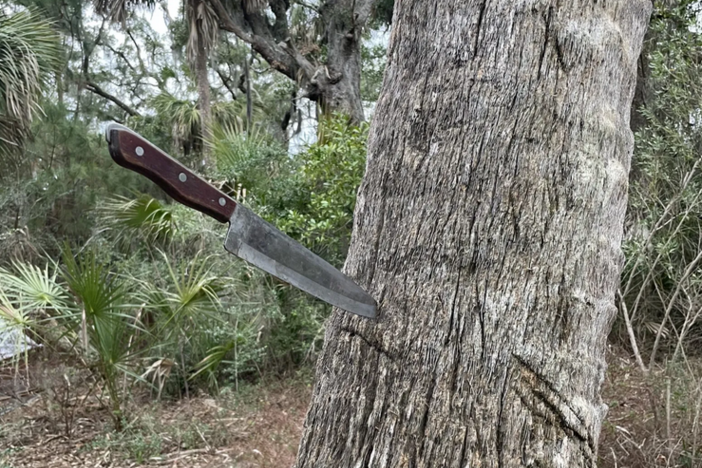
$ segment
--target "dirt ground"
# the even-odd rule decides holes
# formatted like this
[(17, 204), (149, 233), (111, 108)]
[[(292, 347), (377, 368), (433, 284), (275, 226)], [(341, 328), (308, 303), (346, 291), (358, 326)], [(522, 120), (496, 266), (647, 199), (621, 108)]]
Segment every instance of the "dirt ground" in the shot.
[(610, 407), (600, 435), (598, 468), (642, 468), (665, 467), (702, 468), (700, 423), (702, 418), (702, 363), (699, 357), (690, 357), (680, 365), (656, 366), (646, 374), (639, 370), (633, 357), (625, 350), (612, 348), (608, 354), (608, 371), (602, 391), (602, 399)]
[[(85, 376), (50, 360), (34, 359), (29, 378), (21, 371), (18, 377), (12, 369), (0, 367), (0, 468), (46, 468), (87, 467), (126, 468), (138, 467), (285, 468), (293, 464), (311, 391), (311, 376), (241, 385), (239, 391), (224, 390), (215, 398), (205, 394), (157, 402), (148, 393), (133, 395), (124, 430), (117, 433), (105, 404), (105, 397), (89, 390)], [(702, 396), (699, 382), (686, 381), (670, 370), (655, 369), (647, 375), (642, 374), (626, 351), (612, 349), (608, 354), (609, 368), (603, 390), (603, 399), (610, 408), (601, 432), (598, 467), (606, 468), (702, 467), (696, 448)]]
[(123, 431), (115, 432), (110, 415), (94, 391), (88, 396), (86, 386), (70, 387), (69, 382), (77, 380), (75, 375), (69, 377), (65, 368), (54, 368), (55, 364), (35, 365), (27, 388), (26, 377), (20, 378), (21, 391), (10, 390), (19, 381), (11, 369), (0, 370), (0, 468), (46, 468), (87, 467), (124, 468), (130, 467), (247, 468), (289, 467), (293, 464), (311, 391), (310, 378), (298, 378), (253, 385), (243, 385), (239, 392), (223, 391), (217, 399), (203, 394), (176, 401), (154, 403), (148, 394), (138, 396), (126, 413), (130, 415)]

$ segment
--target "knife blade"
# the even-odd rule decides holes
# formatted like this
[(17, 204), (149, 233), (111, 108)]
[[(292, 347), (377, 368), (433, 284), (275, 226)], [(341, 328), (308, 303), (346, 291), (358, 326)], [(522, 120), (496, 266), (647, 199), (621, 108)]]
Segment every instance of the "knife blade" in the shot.
[(111, 123), (106, 127), (106, 137), (111, 157), (118, 165), (142, 174), (158, 185), (175, 200), (207, 215), (222, 223), (230, 223), (224, 247), (227, 251), (278, 278), (330, 304), (350, 312), (369, 318), (376, 318), (376, 301), (352, 280), (324, 260), (278, 230), (253, 212), (210, 184), (131, 129), (119, 124)]

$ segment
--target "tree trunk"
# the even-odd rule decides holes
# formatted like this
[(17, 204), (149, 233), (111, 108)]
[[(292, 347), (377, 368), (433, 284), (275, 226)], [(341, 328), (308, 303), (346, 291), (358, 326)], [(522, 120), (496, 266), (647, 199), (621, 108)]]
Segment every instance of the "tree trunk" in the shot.
[(324, 349), (318, 365), (316, 385), (298, 456), (296, 467), (595, 467), (598, 437), (606, 409), (600, 398), (606, 340), (616, 309), (613, 302), (623, 258), (620, 247), (633, 139), (629, 124), (638, 58), (651, 8), (649, 0), (543, 0), (441, 1), (402, 0), (396, 3), (387, 70), (370, 137), (367, 171), (358, 197), (353, 238), (345, 270), (379, 300), (379, 318), (374, 322), (336, 311), (328, 323)]
[(212, 40), (207, 33), (203, 30), (207, 12), (203, 0), (190, 0), (189, 10), (191, 17), (189, 47), (189, 54), (190, 62), (194, 67), (198, 96), (198, 106), (200, 113), (202, 165), (207, 169), (212, 168), (211, 153), (208, 146), (205, 142), (211, 135), (212, 118), (211, 113), (211, 101), (210, 86), (208, 74), (208, 53)]
[(211, 104), (210, 87), (207, 64), (208, 60), (207, 52), (204, 46), (204, 40), (199, 40), (197, 44), (195, 60), (196, 70), (196, 76), (198, 92), (198, 102), (201, 118), (202, 147), (203, 165), (208, 169), (212, 167), (212, 163), (209, 148), (204, 140), (210, 137), (212, 121), (211, 114)]
[(367, 15), (361, 24), (357, 24), (357, 13), (354, 9), (356, 5), (356, 0), (331, 0), (324, 3), (320, 9), (320, 13), (325, 29), (325, 40), (327, 48), (327, 61), (325, 66), (318, 69), (306, 87), (308, 96), (319, 102), (325, 114), (342, 113), (349, 116), (354, 123), (364, 122), (364, 116), (360, 91), (361, 71), (361, 35), (367, 19)]

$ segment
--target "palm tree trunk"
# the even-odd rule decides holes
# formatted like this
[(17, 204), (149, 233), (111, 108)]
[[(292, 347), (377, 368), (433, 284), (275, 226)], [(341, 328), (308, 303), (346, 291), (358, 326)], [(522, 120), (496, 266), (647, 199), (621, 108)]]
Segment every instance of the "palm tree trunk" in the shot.
[(628, 124), (636, 79), (636, 66), (651, 8), (650, 0), (566, 1), (533, 0), (445, 1), (404, 0), (397, 2), (384, 84), (370, 134), (367, 171), (357, 199), (353, 239), (345, 269), (379, 301), (379, 319), (369, 321), (337, 310), (327, 325), (325, 344), (317, 369), (317, 381), (295, 467), (330, 467), (596, 467), (598, 438), (607, 409), (600, 397), (607, 335), (616, 311), (614, 300), (623, 258), (620, 247), (626, 203), (627, 177), (634, 140)]
[[(211, 99), (210, 86), (208, 74), (208, 51), (205, 42), (205, 36), (200, 28), (201, 20), (196, 20), (197, 28), (196, 32), (191, 31), (191, 34), (197, 34), (198, 36), (194, 52), (194, 59), (195, 71), (198, 94), (198, 105), (200, 113), (201, 121), (202, 153), (202, 161), (205, 171), (212, 168), (214, 163), (211, 158), (211, 152), (206, 142), (211, 136), (212, 119), (211, 110)], [(198, 5), (201, 0), (189, 0), (193, 3), (191, 7), (193, 12), (198, 12)]]
[(213, 168), (213, 162), (211, 159), (211, 153), (208, 146), (204, 141), (210, 138), (212, 121), (211, 110), (211, 99), (207, 65), (208, 59), (207, 54), (200, 40), (198, 44), (196, 59), (196, 70), (198, 94), (198, 101), (201, 117), (201, 124), (203, 143), (202, 147), (203, 161), (203, 165), (207, 168)]

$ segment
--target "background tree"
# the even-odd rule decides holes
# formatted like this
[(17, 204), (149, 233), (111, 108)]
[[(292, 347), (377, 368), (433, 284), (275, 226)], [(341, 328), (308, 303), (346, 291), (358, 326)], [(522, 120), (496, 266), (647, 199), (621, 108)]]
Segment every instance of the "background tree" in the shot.
[(649, 1), (513, 3), (507, 0), (489, 3), (404, 1), (396, 5), (388, 67), (370, 139), (367, 171), (361, 187), (346, 271), (370, 290), (380, 303), (378, 321), (369, 321), (336, 311), (328, 325), (314, 393), (296, 467), (331, 466), (595, 466), (600, 429), (606, 410), (600, 398), (606, 338), (615, 314), (614, 299), (622, 257), (620, 247), (626, 202), (627, 178), (633, 142), (629, 121), (639, 55), (651, 8)]
[[(375, 0), (327, 0), (311, 3), (283, 0), (239, 0), (233, 1), (207, 0), (187, 3), (190, 21), (190, 45), (205, 48), (198, 52), (193, 48), (193, 60), (208, 54), (208, 40), (199, 42), (194, 39), (212, 36), (215, 23), (252, 47), (271, 67), (290, 79), (304, 91), (302, 96), (319, 103), (326, 115), (338, 112), (348, 115), (353, 123), (364, 121), (363, 104), (361, 98), (361, 62), (362, 40), (366, 28), (372, 18), (377, 22), (389, 21), (393, 2), (383, 2), (373, 17)], [(114, 19), (121, 20), (126, 17), (128, 2), (104, 0), (98, 3), (98, 9), (109, 14)], [(206, 105), (204, 82), (205, 75), (200, 75), (201, 104)], [(195, 66), (203, 74), (204, 63)]]
[[(196, 0), (188, 0), (186, 7), (187, 11), (187, 18), (189, 23), (188, 56), (195, 71), (198, 93), (198, 102), (200, 113), (200, 120), (203, 138), (208, 140), (212, 136), (211, 131), (212, 121), (211, 108), (210, 85), (208, 74), (208, 59), (217, 38), (217, 27), (215, 15), (206, 1)], [(203, 162), (205, 166), (211, 167), (213, 162), (209, 160), (209, 151), (207, 145), (203, 145)]]
[[(361, 73), (361, 39), (372, 13), (374, 0), (325, 0), (311, 5), (304, 2), (291, 2), (287, 0), (249, 0), (225, 3), (220, 0), (211, 0), (212, 6), (219, 18), (221, 27), (248, 43), (275, 69), (296, 82), (304, 91), (304, 96), (319, 103), (326, 113), (339, 112), (346, 114), (356, 123), (364, 120), (360, 91)], [(289, 25), (289, 17), (304, 17), (307, 26), (302, 28)], [(275, 19), (270, 21), (265, 10), (268, 5)], [(309, 28), (309, 22), (317, 23), (317, 27)]]

